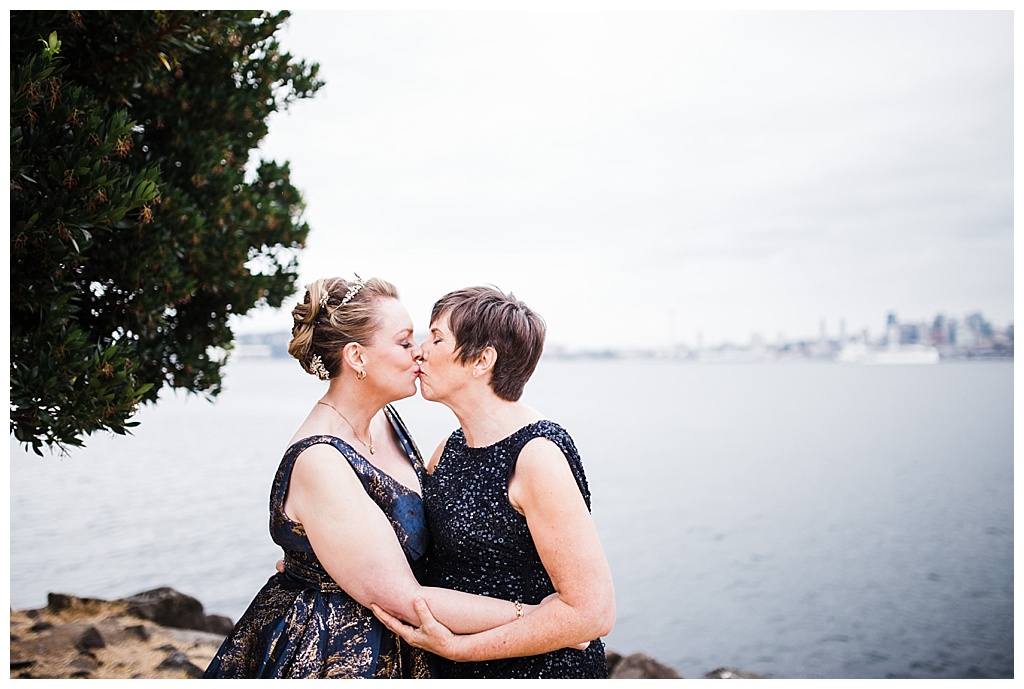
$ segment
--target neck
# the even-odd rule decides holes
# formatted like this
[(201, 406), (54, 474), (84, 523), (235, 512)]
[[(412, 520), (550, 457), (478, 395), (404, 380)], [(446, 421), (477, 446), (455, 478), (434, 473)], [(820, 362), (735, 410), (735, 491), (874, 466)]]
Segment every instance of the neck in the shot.
[(468, 445), (472, 447), (486, 447), (505, 438), (523, 426), (539, 419), (540, 415), (535, 410), (520, 402), (511, 402), (498, 397), (488, 388), (484, 393), (463, 396), (458, 403), (446, 404), (456, 416), (462, 428)]
[(347, 421), (352, 425), (355, 432), (365, 437), (369, 430), (371, 421), (387, 402), (379, 400), (367, 394), (368, 390), (362, 390), (351, 382), (344, 382), (340, 379), (332, 379), (326, 393), (321, 397), (322, 401), (333, 407), (344, 416)]

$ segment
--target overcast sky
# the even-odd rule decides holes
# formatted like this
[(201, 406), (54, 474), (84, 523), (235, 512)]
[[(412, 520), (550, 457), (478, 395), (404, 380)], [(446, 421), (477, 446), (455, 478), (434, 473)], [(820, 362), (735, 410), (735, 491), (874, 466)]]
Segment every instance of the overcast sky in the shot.
[[(980, 310), (1000, 328), (1013, 319), (1013, 18), (1011, 12), (410, 12), (296, 11), (280, 36), (293, 55), (319, 63), (326, 87), (274, 120), (260, 155), (291, 162), (293, 181), (304, 193), (311, 232), (301, 259), (301, 285), (322, 276), (380, 276), (396, 283), (420, 331), (436, 298), (453, 288), (489, 283), (516, 294), (546, 318), (551, 343), (588, 346), (747, 343), (755, 333), (769, 341), (817, 336), (823, 321), (830, 335), (867, 329), (878, 336), (890, 310), (906, 321), (929, 321), (939, 312), (955, 318)], [(239, 331), (288, 329), (293, 298), (284, 309), (245, 320)]]

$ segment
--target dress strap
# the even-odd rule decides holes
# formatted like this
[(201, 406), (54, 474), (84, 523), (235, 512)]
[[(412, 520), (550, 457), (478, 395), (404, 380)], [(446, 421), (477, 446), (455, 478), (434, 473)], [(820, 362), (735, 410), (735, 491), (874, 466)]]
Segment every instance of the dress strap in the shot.
[(357, 475), (361, 475), (352, 460), (343, 449), (344, 441), (329, 435), (316, 435), (301, 439), (289, 447), (281, 461), (274, 478), (270, 494), (269, 506), (270, 512), (270, 528), (273, 541), (284, 548), (304, 552), (312, 552), (312, 548), (308, 541), (303, 525), (293, 521), (285, 514), (284, 505), (295, 463), (299, 455), (314, 444), (329, 444), (335, 447), (356, 470)]
[(408, 430), (404, 422), (391, 404), (389, 404), (384, 407), (385, 414), (395, 431), (401, 445), (413, 464), (418, 470), (424, 468), (424, 463), (420, 452), (411, 434)]
[(342, 447), (348, 447), (347, 443), (334, 436), (321, 434), (306, 437), (297, 441), (288, 448), (276, 474), (271, 493), (271, 511), (279, 510), (283, 515), (283, 507), (294, 465), (299, 455), (311, 446), (318, 444), (329, 444), (335, 447), (346, 459), (352, 465), (352, 460)]

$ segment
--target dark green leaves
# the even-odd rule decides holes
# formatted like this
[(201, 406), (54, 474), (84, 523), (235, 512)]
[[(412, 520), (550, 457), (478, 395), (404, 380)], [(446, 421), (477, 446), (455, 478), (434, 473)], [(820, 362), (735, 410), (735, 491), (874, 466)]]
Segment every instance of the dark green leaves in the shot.
[[(262, 163), (254, 180), (245, 179), (248, 157), (266, 134), (268, 117), (294, 100), (311, 97), (320, 87), (316, 68), (282, 53), (273, 35), (288, 15), (248, 11), (12, 11), (11, 20), (11, 434), (39, 452), (43, 446), (70, 447), (97, 430), (125, 433), (139, 404), (154, 401), (165, 384), (210, 396), (220, 392), (222, 356), (233, 338), (227, 319), (262, 304), (278, 305), (294, 291), (297, 269), (295, 256), (308, 235), (300, 193), (290, 184), (288, 164)], [(255, 256), (260, 269), (253, 274), (246, 266)]]

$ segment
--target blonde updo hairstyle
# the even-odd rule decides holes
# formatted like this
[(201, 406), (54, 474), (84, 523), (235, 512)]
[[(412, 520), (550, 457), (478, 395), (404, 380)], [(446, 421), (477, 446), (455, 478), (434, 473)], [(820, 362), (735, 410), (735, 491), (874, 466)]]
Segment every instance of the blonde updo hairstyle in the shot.
[(330, 378), (337, 377), (341, 372), (343, 348), (349, 343), (368, 344), (379, 326), (377, 303), (384, 298), (399, 298), (398, 290), (393, 284), (378, 278), (370, 278), (347, 303), (341, 304), (348, 292), (357, 285), (357, 281), (335, 277), (320, 279), (306, 286), (304, 300), (292, 309), (293, 322), (292, 337), (288, 349), (289, 354), (298, 360), (305, 371), (322, 379), (327, 379), (314, 366), (314, 355), (318, 355)]

